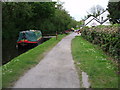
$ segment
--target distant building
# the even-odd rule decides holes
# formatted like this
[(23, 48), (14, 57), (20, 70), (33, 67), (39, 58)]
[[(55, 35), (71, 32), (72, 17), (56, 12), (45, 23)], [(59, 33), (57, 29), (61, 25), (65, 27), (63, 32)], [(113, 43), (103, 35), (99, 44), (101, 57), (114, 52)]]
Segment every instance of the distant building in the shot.
[(106, 16), (110, 13), (106, 10), (104, 11), (98, 16), (97, 17), (91, 16), (85, 20), (84, 25), (87, 26), (92, 27), (92, 26), (105, 25), (111, 25), (109, 21), (109, 18)]

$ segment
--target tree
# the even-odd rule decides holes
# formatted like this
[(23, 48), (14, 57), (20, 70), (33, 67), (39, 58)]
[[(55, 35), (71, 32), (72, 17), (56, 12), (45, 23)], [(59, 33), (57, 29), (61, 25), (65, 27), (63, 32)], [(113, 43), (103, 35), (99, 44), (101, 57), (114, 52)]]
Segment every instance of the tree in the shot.
[(2, 31), (3, 35), (3, 38), (15, 38), (18, 34), (18, 32), (22, 30), (23, 32), (23, 30), (36, 29), (40, 29), (40, 28), (42, 21), (46, 20), (46, 18), (50, 19), (49, 18), (54, 16), (55, 8), (55, 2), (27, 2), (3, 2), (2, 5), (2, 19), (3, 29), (2, 27), (3, 33)]
[(3, 20), (2, 24), (3, 38), (10, 38), (14, 37), (13, 38), (17, 36), (17, 33), (21, 30), (23, 30), (27, 28), (28, 17), (29, 19), (31, 16), (31, 12), (32, 14), (31, 10), (31, 6), (26, 3), (20, 2), (22, 3), (12, 2), (13, 3), (9, 2), (6, 2), (2, 3), (2, 22)]
[(108, 5), (108, 10), (110, 14), (107, 16), (111, 19), (110, 20), (113, 24), (117, 23), (120, 24), (120, 1), (118, 2), (109, 2)]
[(90, 12), (86, 12), (88, 13), (87, 17), (93, 16), (96, 17), (99, 15), (100, 15), (100, 12), (101, 14), (104, 10), (102, 6), (98, 5), (94, 6), (90, 8)]
[[(2, 30), (3, 31), (2, 33), (3, 39), (8, 39), (17, 38), (19, 32), (24, 30), (28, 30), (32, 29), (41, 30), (43, 34), (52, 34), (56, 32), (56, 31), (61, 32), (65, 31), (66, 29), (70, 29), (72, 27), (76, 26), (76, 22), (68, 13), (68, 12), (63, 9), (62, 6), (63, 3), (49, 2), (16, 2), (3, 2), (2, 5), (2, 27), (3, 25)], [(57, 6), (57, 7), (54, 6), (58, 5)]]

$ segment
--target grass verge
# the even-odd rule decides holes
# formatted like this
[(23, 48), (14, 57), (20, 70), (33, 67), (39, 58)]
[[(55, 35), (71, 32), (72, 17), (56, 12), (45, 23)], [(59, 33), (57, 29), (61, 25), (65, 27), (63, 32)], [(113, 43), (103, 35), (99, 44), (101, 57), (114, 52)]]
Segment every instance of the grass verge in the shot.
[(62, 34), (64, 35), (58, 35), (58, 39), (56, 41), (56, 38), (51, 38), (51, 39), (36, 47), (28, 51), (13, 59), (9, 62), (6, 64), (2, 66), (2, 87), (5, 88), (12, 87), (14, 85), (15, 81), (17, 81), (21, 75), (23, 75), (26, 71), (34, 66), (39, 63), (42, 58), (44, 57), (45, 53), (52, 49), (62, 38), (66, 36), (67, 35)]
[(111, 59), (110, 57), (106, 55), (103, 51), (98, 48), (98, 46), (94, 45), (89, 42), (85, 40), (80, 36), (78, 36), (72, 40), (72, 52), (73, 58), (75, 62), (80, 79), (80, 81), (82, 80), (81, 77), (82, 79), (81, 72), (83, 71), (87, 73), (89, 77), (89, 81), (91, 85), (91, 88), (118, 88), (118, 77), (117, 73), (118, 69), (116, 65)]

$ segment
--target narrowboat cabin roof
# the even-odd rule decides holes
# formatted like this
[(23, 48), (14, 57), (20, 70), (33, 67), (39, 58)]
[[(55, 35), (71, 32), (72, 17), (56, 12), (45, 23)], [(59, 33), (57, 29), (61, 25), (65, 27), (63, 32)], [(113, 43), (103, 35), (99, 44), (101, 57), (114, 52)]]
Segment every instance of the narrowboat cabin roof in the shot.
[(21, 31), (19, 32), (19, 36), (17, 42), (18, 43), (36, 43), (42, 38), (42, 34), (40, 30), (28, 30), (24, 31)]

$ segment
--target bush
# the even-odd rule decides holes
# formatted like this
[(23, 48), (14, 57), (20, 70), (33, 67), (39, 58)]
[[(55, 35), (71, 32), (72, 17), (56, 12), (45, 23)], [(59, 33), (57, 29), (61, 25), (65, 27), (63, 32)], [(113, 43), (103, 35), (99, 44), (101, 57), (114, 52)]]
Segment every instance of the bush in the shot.
[(91, 42), (100, 46), (104, 51), (108, 53), (116, 59), (117, 61), (120, 60), (120, 31), (118, 27), (119, 25), (120, 27), (120, 25), (116, 24), (115, 25), (107, 26), (100, 26), (91, 28), (85, 27), (82, 31), (82, 37), (83, 37), (87, 40)]

